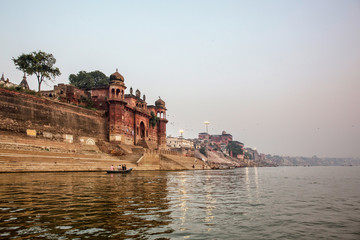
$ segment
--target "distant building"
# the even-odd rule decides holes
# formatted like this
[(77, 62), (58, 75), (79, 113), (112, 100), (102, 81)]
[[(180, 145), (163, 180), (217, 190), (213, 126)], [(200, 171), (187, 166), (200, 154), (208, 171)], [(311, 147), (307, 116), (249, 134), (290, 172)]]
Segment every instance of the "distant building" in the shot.
[(7, 88), (12, 87), (16, 87), (19, 85), (10, 82), (8, 78), (7, 77), (6, 81), (3, 73), (2, 76), (0, 80), (0, 86), (7, 87)]
[(193, 149), (194, 147), (193, 141), (185, 139), (181, 137), (177, 138), (175, 137), (167, 137), (167, 146), (170, 148), (180, 148)]
[(54, 86), (54, 90), (51, 90), (41, 91), (41, 95), (45, 97), (47, 97), (60, 100), (60, 101), (74, 104), (79, 105), (86, 105), (86, 103), (82, 104), (82, 101), (89, 98), (90, 96), (85, 90), (79, 89), (72, 85), (66, 84), (59, 84)]
[[(200, 149), (204, 147), (209, 151), (220, 152), (226, 155), (240, 159), (243, 159), (243, 154), (236, 154), (236, 157), (228, 148), (230, 142), (234, 145), (234, 143), (238, 153), (239, 152), (243, 152), (243, 151), (244, 144), (240, 142), (236, 141), (233, 141), (233, 136), (225, 131), (224, 132), (223, 130), (221, 135), (211, 135), (207, 133), (199, 133), (198, 137), (199, 138), (195, 140), (195, 147), (196, 149)], [(239, 151), (239, 146), (243, 150)], [(236, 147), (237, 144), (238, 147)]]
[(23, 79), (19, 85), (21, 87), (24, 89), (29, 90), (29, 86), (27, 81), (26, 78), (26, 74), (24, 73)]
[(10, 82), (8, 78), (7, 77), (6, 81), (3, 73), (0, 80), (0, 86), (8, 88), (13, 87), (20, 87), (24, 89), (29, 90), (29, 86), (26, 79), (26, 74), (24, 73), (23, 79), (19, 85), (15, 84), (11, 82)]
[(227, 145), (231, 140), (232, 142), (233, 138), (231, 134), (227, 134), (226, 131), (223, 131), (221, 135), (211, 135), (210, 138), (211, 142), (219, 146), (222, 145)]
[(199, 140), (210, 139), (210, 134), (206, 133), (199, 133), (198, 138)]
[(199, 133), (198, 138), (200, 140), (209, 140), (212, 144), (216, 144), (219, 148), (222, 145), (227, 145), (231, 140), (232, 142), (233, 138), (231, 134), (226, 133), (226, 131), (223, 131), (221, 135), (211, 135), (207, 133)]

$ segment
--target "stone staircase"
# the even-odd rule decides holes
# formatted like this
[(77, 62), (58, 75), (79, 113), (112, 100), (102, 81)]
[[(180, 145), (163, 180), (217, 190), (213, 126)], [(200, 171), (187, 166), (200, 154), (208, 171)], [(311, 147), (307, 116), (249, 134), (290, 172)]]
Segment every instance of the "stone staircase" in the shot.
[(161, 164), (162, 168), (164, 168), (168, 170), (173, 170), (198, 169), (196, 170), (203, 169), (209, 169), (209, 167), (202, 161), (193, 157), (188, 157), (179, 155), (165, 154), (161, 154)]
[(127, 157), (116, 156), (102, 152), (95, 144), (91, 146), (71, 143), (67, 143), (38, 138), (34, 138), (25, 136), (7, 135), (0, 131), (0, 172), (40, 172), (63, 171), (104, 171), (109, 169), (111, 165), (118, 166), (116, 165), (126, 164), (128, 168), (137, 168), (136, 161), (141, 157), (139, 154), (123, 155)]
[(197, 169), (204, 169), (203, 162), (192, 157), (187, 157), (176, 154), (167, 154), (158, 150), (150, 150), (140, 146), (125, 145), (105, 142), (101, 142), (96, 145), (85, 145), (78, 143), (68, 143), (34, 137), (30, 137), (22, 135), (7, 135), (0, 131), (0, 172), (37, 172), (82, 171), (105, 171), (109, 169), (111, 165), (116, 166), (126, 164), (127, 168), (132, 168), (135, 170), (174, 170)]
[(154, 143), (150, 141), (144, 140), (140, 140), (137, 144), (137, 145), (142, 147), (146, 149), (154, 150), (158, 148), (157, 144)]

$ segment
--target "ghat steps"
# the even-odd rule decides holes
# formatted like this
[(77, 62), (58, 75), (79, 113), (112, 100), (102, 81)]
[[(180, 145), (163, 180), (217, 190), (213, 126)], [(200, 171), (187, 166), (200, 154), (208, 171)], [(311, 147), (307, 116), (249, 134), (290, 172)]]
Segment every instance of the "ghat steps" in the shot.
[(126, 164), (128, 168), (137, 168), (136, 161), (142, 156), (139, 154), (132, 154), (121, 156), (114, 156), (104, 153), (96, 146), (91, 146), (71, 143), (67, 143), (28, 137), (23, 137), (7, 135), (0, 131), (0, 172), (21, 172), (44, 171), (105, 171), (112, 165), (116, 166), (119, 165)]
[(39, 138), (30, 137), (22, 135), (8, 134), (0, 131), (0, 172), (44, 172), (67, 171), (104, 171), (109, 169), (111, 165), (116, 166), (126, 164), (127, 168), (134, 168), (134, 170), (175, 170), (198, 169), (204, 169), (202, 161), (197, 159), (179, 155), (167, 153), (163, 151), (146, 149), (140, 146), (132, 146), (115, 144), (106, 142), (99, 145), (83, 145), (79, 143), (68, 143)]

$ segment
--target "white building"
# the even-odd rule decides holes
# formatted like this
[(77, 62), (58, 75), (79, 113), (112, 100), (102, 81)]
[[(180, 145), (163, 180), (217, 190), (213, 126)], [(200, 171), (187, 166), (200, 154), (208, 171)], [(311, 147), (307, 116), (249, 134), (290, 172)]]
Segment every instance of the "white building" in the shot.
[(167, 146), (171, 148), (181, 148), (192, 149), (194, 146), (193, 142), (189, 140), (179, 137), (180, 138), (171, 137), (167, 137)]

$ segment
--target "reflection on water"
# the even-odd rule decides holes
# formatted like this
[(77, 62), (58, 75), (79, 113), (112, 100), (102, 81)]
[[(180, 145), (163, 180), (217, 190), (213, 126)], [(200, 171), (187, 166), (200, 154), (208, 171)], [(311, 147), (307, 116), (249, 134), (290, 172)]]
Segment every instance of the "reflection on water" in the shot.
[(222, 239), (360, 239), (360, 167), (324, 167), (294, 168), (249, 168), (230, 170), (191, 171), (177, 172), (136, 172), (126, 175), (109, 175), (101, 173), (62, 173), (0, 174), (0, 239), (83, 239), (87, 238), (94, 239)]
[(130, 237), (136, 238), (146, 234), (150, 235), (156, 233), (158, 229), (162, 232), (172, 232), (164, 226), (169, 225), (169, 214), (166, 190), (167, 177), (154, 174), (109, 175), (96, 173), (64, 173), (52, 174), (8, 174), (0, 175), (1, 181), (1, 200), (0, 204), (1, 218), (0, 232), (2, 237), (7, 236), (38, 237), (62, 239), (93, 235), (94, 237), (109, 236), (125, 238)]

